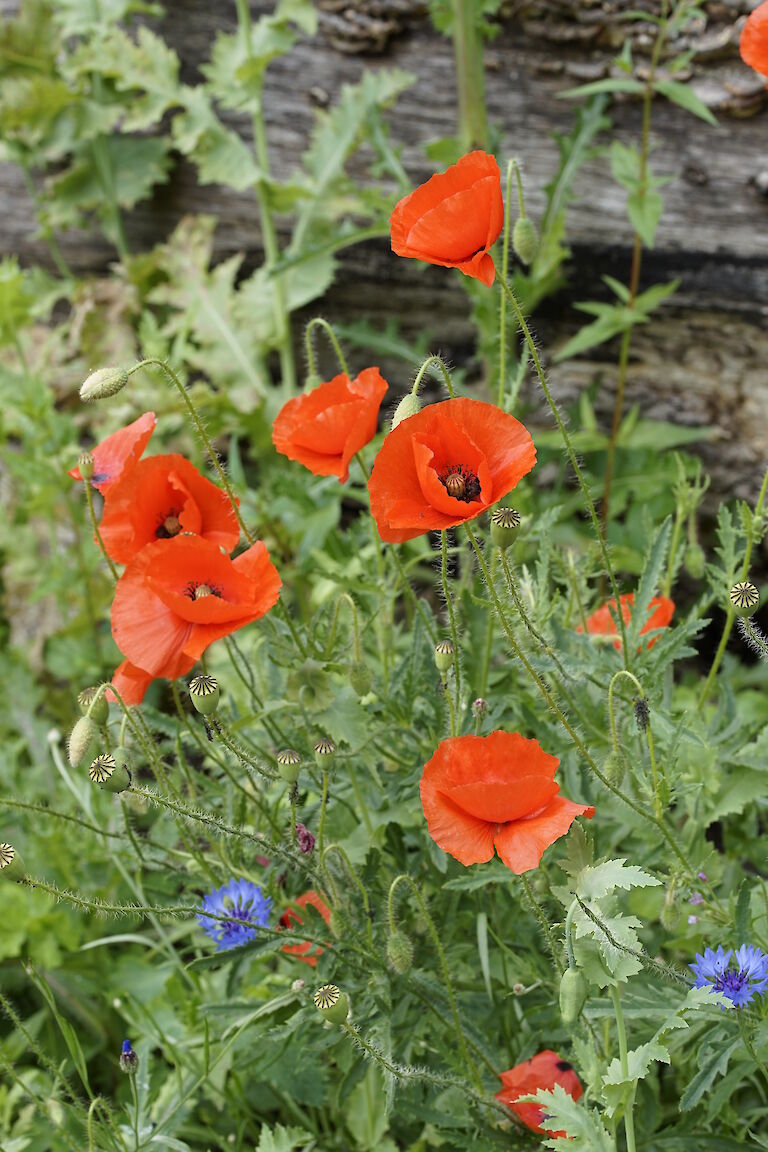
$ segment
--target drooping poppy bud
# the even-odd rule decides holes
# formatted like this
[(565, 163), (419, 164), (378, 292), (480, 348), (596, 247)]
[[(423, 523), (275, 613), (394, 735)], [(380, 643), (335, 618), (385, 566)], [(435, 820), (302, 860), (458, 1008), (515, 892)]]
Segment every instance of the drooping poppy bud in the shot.
[(529, 265), (533, 263), (537, 254), (539, 245), (539, 238), (537, 230), (533, 222), (528, 216), (517, 218), (513, 230), (512, 240), (514, 252), (522, 263)]
[(577, 969), (568, 967), (562, 976), (559, 991), (559, 1003), (561, 1015), (564, 1024), (569, 1025), (574, 1024), (581, 1013), (588, 994), (588, 986), (582, 973)]
[(704, 574), (705, 568), (705, 553), (699, 544), (691, 544), (685, 549), (684, 559), (684, 563), (686, 570), (691, 577), (696, 580), (701, 580)]
[(393, 429), (404, 420), (416, 414), (421, 411), (421, 404), (419, 398), (412, 392), (408, 392), (400, 401), (395, 409), (391, 422), (391, 429)]
[(413, 958), (413, 946), (411, 940), (399, 929), (390, 935), (387, 942), (387, 955), (390, 966), (398, 975), (403, 975), (410, 970)]
[(123, 369), (115, 367), (100, 368), (90, 375), (80, 388), (80, 398), (84, 401), (91, 401), (106, 398), (114, 395), (125, 387), (129, 378), (127, 372)]
[(362, 661), (354, 661), (349, 665), (348, 674), (349, 681), (351, 686), (358, 696), (365, 696), (371, 691), (372, 683), (372, 677), (371, 672), (367, 664)]
[(68, 754), (70, 765), (74, 768), (92, 760), (99, 737), (99, 730), (97, 725), (91, 717), (83, 715), (75, 724), (70, 734), (68, 748)]
[(80, 474), (83, 480), (90, 481), (93, 476), (95, 468), (95, 460), (93, 454), (88, 451), (82, 451), (78, 457), (77, 467), (79, 468)]

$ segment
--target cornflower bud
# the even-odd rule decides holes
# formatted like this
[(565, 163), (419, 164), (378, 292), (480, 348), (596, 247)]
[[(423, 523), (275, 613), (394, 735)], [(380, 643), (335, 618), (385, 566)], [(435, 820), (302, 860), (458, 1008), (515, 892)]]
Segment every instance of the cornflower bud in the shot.
[(93, 701), (100, 689), (95, 686), (84, 688), (78, 695), (77, 700), (83, 716), (88, 715), (99, 726), (106, 724), (109, 716), (109, 707), (104, 691), (99, 695), (94, 705)]
[(82, 451), (78, 457), (77, 465), (83, 480), (87, 482), (91, 479), (94, 473), (95, 465), (93, 454), (88, 451)]
[(346, 993), (341, 991), (336, 985), (326, 984), (317, 990), (313, 996), (314, 1005), (322, 1017), (331, 1023), (342, 1024), (346, 1021), (350, 1007), (349, 999)]
[(756, 611), (760, 599), (758, 590), (755, 585), (748, 581), (741, 581), (732, 587), (729, 594), (730, 602), (736, 614), (743, 617), (749, 617)]
[(389, 936), (387, 943), (387, 956), (391, 967), (398, 975), (404, 975), (410, 970), (413, 958), (413, 946), (411, 940), (401, 930), (397, 930)]
[(89, 770), (89, 777), (92, 782), (104, 790), (114, 793), (121, 793), (131, 786), (131, 776), (124, 761), (119, 763), (113, 755), (107, 752), (101, 754), (94, 759)]
[(283, 780), (290, 784), (295, 784), (299, 776), (301, 761), (300, 755), (295, 751), (291, 749), (280, 750), (276, 755), (277, 769), (280, 776)]
[(517, 536), (521, 521), (520, 513), (513, 508), (502, 507), (494, 510), (491, 515), (490, 530), (492, 543), (502, 551), (511, 546)]
[(131, 1075), (135, 1075), (138, 1065), (138, 1057), (131, 1045), (130, 1040), (126, 1039), (122, 1043), (121, 1052), (119, 1061), (121, 1070), (127, 1074)]
[(539, 245), (539, 236), (535, 225), (529, 217), (524, 216), (517, 219), (513, 228), (512, 242), (515, 253), (523, 264), (529, 265), (533, 262), (537, 254)]
[(74, 725), (70, 735), (68, 747), (68, 754), (70, 765), (75, 768), (92, 759), (94, 754), (99, 735), (98, 727), (92, 718), (84, 715)]
[[(218, 681), (214, 677), (207, 674), (201, 674), (192, 679), (189, 684), (189, 693), (193, 706), (198, 713), (204, 716), (209, 716), (215, 713), (219, 704), (220, 692)], [(197, 588), (196, 594), (201, 590)]]
[(561, 1015), (564, 1024), (569, 1025), (574, 1024), (580, 1015), (586, 1001), (588, 993), (587, 983), (583, 975), (578, 969), (569, 967), (563, 974), (560, 984), (559, 995), (559, 1003)]
[(326, 738), (322, 738), (314, 744), (314, 748), (315, 758), (318, 765), (323, 768), (327, 768), (330, 764), (336, 752), (336, 746), (334, 742)]
[(439, 642), (435, 647), (434, 652), (435, 665), (440, 673), (445, 673), (453, 666), (455, 650), (453, 642), (447, 639)]
[(80, 388), (80, 397), (84, 402), (106, 398), (116, 394), (127, 384), (129, 378), (127, 372), (123, 369), (115, 367), (100, 368), (90, 375)]
[(19, 881), (23, 878), (26, 870), (22, 858), (12, 845), (4, 842), (0, 844), (0, 875), (3, 879)]
[(391, 431), (402, 421), (418, 413), (422, 407), (418, 397), (412, 392), (408, 392), (399, 402), (394, 412), (391, 423)]
[(480, 698), (475, 699), (472, 705), (472, 711), (474, 716), (479, 719), (485, 717), (488, 711), (488, 705), (486, 699), (478, 697)]

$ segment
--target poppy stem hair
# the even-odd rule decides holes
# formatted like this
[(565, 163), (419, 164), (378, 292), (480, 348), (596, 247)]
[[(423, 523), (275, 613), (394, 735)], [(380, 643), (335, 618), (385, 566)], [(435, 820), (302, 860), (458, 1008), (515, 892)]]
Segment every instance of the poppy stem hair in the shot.
[(316, 364), (313, 341), (314, 329), (319, 328), (325, 333), (333, 348), (342, 373), (348, 377), (350, 376), (350, 371), (339, 341), (331, 324), (321, 317), (314, 317), (305, 325), (305, 344), (308, 372), (310, 376), (316, 375)]
[(91, 484), (90, 480), (86, 480), (84, 484), (87, 504), (90, 518), (96, 540), (104, 558), (115, 581), (118, 581), (118, 572), (107, 551), (103, 541), (95, 514)]
[(438, 355), (432, 355), (423, 362), (418, 371), (411, 391), (412, 395), (416, 396), (427, 369), (433, 366), (438, 367), (441, 373), (447, 390), (451, 398), (455, 398), (455, 395), (449, 371), (444, 361)]
[(241, 515), (238, 502), (231, 487), (218, 455), (190, 398), (187, 390), (166, 362), (156, 358), (148, 358), (139, 362), (127, 371), (128, 377), (142, 368), (154, 366), (160, 369), (182, 397), (190, 417), (225, 490), (232, 506), (241, 529), (249, 544), (255, 543), (255, 537), (249, 532)]
[[(522, 311), (506, 278), (496, 272), (502, 289), (508, 298), (517, 318), (518, 323), (528, 346), (542, 390), (556, 422), (583, 495), (599, 545), (604, 566), (607, 572), (615, 600), (619, 603), (620, 599), (612, 564), (608, 553), (605, 538), (595, 508), (594, 504), (557, 405), (549, 389), (536, 345)], [(619, 625), (622, 641), (622, 650), (625, 667), (629, 668), (629, 655), (626, 638), (626, 629), (623, 619), (619, 613)]]
[[(620, 755), (618, 736), (615, 718), (613, 698), (614, 688), (618, 679), (622, 677), (629, 679), (636, 688), (639, 700), (646, 701), (645, 693), (636, 677), (625, 669), (621, 669), (615, 673), (610, 682), (608, 692), (608, 703), (609, 719), (613, 744), (613, 750), (616, 755)], [(658, 784), (658, 773), (653, 738), (649, 721), (645, 725), (653, 783), (654, 805), (657, 820), (662, 819), (662, 807)]]

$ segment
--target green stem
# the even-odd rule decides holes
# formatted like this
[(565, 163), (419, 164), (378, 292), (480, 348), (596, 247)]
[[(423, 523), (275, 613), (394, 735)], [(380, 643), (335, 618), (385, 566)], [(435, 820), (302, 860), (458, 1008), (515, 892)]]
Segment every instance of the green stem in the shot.
[[(629, 1071), (627, 1041), (625, 1025), (621, 1006), (619, 985), (612, 985), (611, 991), (616, 1021), (622, 1075), (624, 1079), (628, 1079)], [(633, 1081), (630, 1096), (627, 1102), (624, 1116), (624, 1120), (627, 1148), (627, 1152), (636, 1152), (633, 1112), (636, 1087), (636, 1081)]]
[(574, 899), (571, 903), (566, 918), (564, 931), (568, 965), (573, 970), (576, 966), (572, 934), (573, 917), (578, 906), (578, 901)]
[(92, 490), (90, 481), (86, 479), (84, 482), (84, 486), (89, 514), (95, 537), (113, 578), (117, 582), (119, 578), (117, 570), (107, 551), (100, 533), (95, 513)]
[[(441, 581), (448, 614), (452, 642), (454, 650), (454, 667), (456, 690), (456, 710), (460, 722), (461, 719), (461, 679), (459, 641), (455, 615), (448, 577), (447, 566), (448, 557), (447, 546), (447, 531), (441, 530)], [(446, 682), (446, 694), (448, 694), (448, 687)]]
[(129, 1077), (134, 1110), (133, 1122), (135, 1142), (135, 1152), (139, 1152), (140, 1146), (139, 1123), (140, 1115), (139, 1102), (135, 1079), (135, 1075), (131, 1074)]
[[(497, 407), (504, 409), (504, 405), (506, 382), (506, 342), (507, 326), (506, 309), (507, 301), (506, 294), (502, 293), (500, 298), (499, 311), (499, 379), (497, 401)], [(502, 264), (502, 274), (505, 282), (508, 278), (509, 260), (509, 248), (511, 213), (511, 184), (513, 172), (517, 173), (517, 165), (514, 158), (509, 160), (507, 167), (506, 180), (505, 215), (503, 237)]]
[(487, 144), (487, 128), (484, 89), (484, 76), (479, 6), (475, 0), (453, 0), (454, 9), (453, 34), (458, 103), (459, 137), (464, 152), (468, 151), (474, 147), (485, 148)]
[(128, 376), (145, 367), (154, 366), (160, 369), (176, 389), (184, 402), (190, 417), (231, 503), (242, 532), (249, 544), (255, 543), (255, 538), (248, 530), (241, 515), (238, 502), (232, 489), (225, 471), (186, 389), (166, 362), (156, 358), (147, 358), (137, 363), (126, 372)]
[(448, 393), (451, 398), (455, 398), (455, 394), (447, 365), (438, 355), (431, 355), (423, 362), (418, 371), (411, 391), (414, 396), (418, 395), (418, 390), (420, 386), (427, 369), (434, 365), (439, 368)]
[(531, 909), (539, 923), (548, 945), (554, 965), (560, 975), (562, 975), (564, 968), (559, 951), (546, 915), (536, 899), (526, 875), (522, 872), (520, 879)]
[(544, 636), (534, 626), (527, 613), (515, 579), (506, 556), (506, 551), (500, 550), (501, 562), (508, 588), (513, 599), (519, 615), (525, 627), (543, 649), (545, 653), (554, 663), (563, 678), (568, 679), (567, 675), (556, 653)]
[(324, 841), (324, 834), (327, 804), (329, 787), (329, 773), (327, 769), (324, 769), (322, 779), (322, 790), (317, 842), (318, 854), (322, 857)]
[(351, 762), (347, 764), (350, 779), (358, 808), (369, 836), (373, 841), (374, 830), (370, 814), (359, 786), (356, 771)]
[(350, 377), (349, 367), (333, 328), (323, 317), (315, 317), (306, 324), (305, 331), (305, 346), (309, 375), (316, 375), (316, 363), (314, 353), (312, 336), (315, 328), (320, 328), (325, 334), (332, 345), (341, 370), (344, 375)]
[[(536, 345), (521, 309), (507, 281), (497, 270), (497, 274), (503, 291), (507, 294), (530, 352), (542, 390), (558, 427), (590, 516), (601, 553), (604, 566), (607, 571), (616, 603), (620, 604), (620, 597), (604, 536), (591, 496), (573, 448), (569, 435), (547, 383)], [(622, 641), (622, 650), (625, 667), (629, 668), (629, 655), (627, 647), (625, 626), (622, 614), (618, 613), (618, 620)]]
[(362, 658), (360, 640), (357, 608), (353, 599), (349, 593), (342, 592), (337, 599), (331, 627), (325, 651), (325, 661), (329, 660), (333, 651), (337, 628), (339, 614), (342, 603), (348, 603), (352, 613), (354, 639), (354, 649), (355, 661), (360, 662)]

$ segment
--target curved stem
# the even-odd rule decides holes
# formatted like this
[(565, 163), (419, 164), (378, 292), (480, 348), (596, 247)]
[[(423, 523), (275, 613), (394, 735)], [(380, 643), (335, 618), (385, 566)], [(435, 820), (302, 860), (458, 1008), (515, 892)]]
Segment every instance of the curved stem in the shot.
[(433, 365), (439, 367), (445, 384), (450, 397), (455, 399), (455, 394), (449, 372), (447, 367), (443, 360), (437, 355), (431, 355), (422, 364), (419, 369), (411, 391), (414, 396), (418, 394), (418, 390), (421, 384), (423, 378), (428, 368)]
[(306, 324), (305, 331), (305, 345), (309, 374), (316, 375), (316, 365), (314, 353), (312, 336), (314, 328), (320, 328), (331, 343), (343, 375), (350, 377), (349, 367), (333, 327), (323, 317), (315, 317)]

